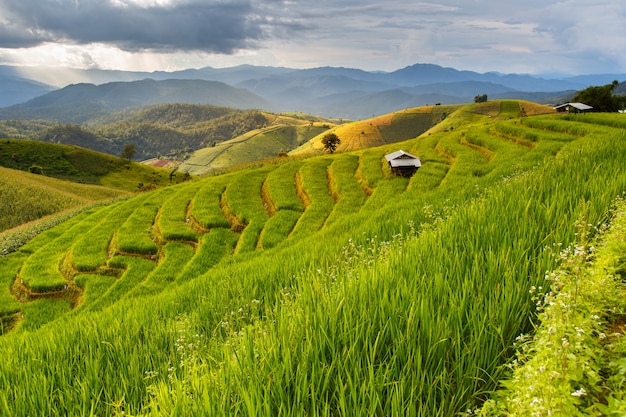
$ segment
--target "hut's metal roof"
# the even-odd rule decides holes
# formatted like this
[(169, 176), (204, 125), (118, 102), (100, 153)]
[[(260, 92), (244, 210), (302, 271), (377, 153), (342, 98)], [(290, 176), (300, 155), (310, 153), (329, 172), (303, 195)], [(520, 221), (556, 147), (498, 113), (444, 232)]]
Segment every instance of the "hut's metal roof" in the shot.
[(385, 155), (385, 157), (389, 164), (392, 168), (411, 167), (421, 167), (421, 160), (417, 157), (409, 153), (402, 150), (399, 150), (392, 153)]
[(593, 109), (593, 107), (583, 103), (575, 102), (570, 102), (572, 103), (567, 103), (554, 107), (554, 109), (558, 109), (568, 107), (572, 107), (580, 111), (585, 111)]

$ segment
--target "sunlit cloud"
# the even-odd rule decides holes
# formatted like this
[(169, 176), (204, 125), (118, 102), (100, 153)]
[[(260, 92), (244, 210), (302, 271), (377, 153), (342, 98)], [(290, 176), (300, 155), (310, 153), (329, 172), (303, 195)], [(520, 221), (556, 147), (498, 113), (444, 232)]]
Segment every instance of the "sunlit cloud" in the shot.
[(626, 56), (622, 53), (626, 40), (626, 2), (599, 0), (592, 3), (579, 0), (561, 0), (557, 2), (498, 0), (463, 2), (458, 0), (402, 2), (336, 0), (332, 2), (311, 2), (274, 0), (0, 0), (0, 63), (64, 65), (86, 68), (153, 70), (179, 69), (183, 66), (229, 66), (244, 63), (287, 66), (298, 68), (317, 66), (346, 66), (372, 70), (392, 70), (419, 62), (431, 63), (478, 71), (574, 72), (579, 73), (626, 71)]

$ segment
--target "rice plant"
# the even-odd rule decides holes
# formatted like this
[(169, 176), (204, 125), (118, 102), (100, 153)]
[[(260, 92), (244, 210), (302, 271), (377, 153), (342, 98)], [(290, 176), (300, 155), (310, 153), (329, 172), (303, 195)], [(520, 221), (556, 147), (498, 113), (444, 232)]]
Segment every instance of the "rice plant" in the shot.
[(260, 249), (270, 249), (284, 242), (290, 235), (301, 216), (303, 212), (286, 209), (284, 209), (279, 211), (267, 221), (261, 233), (258, 245)]
[(153, 194), (147, 194), (129, 201), (127, 204), (131, 204), (134, 209), (132, 213), (118, 229), (116, 239), (116, 249), (123, 253), (131, 254), (150, 255), (155, 256), (158, 250), (158, 246), (154, 241), (152, 229), (159, 208), (161, 203), (161, 196), (158, 192)]
[(301, 162), (296, 162), (285, 164), (268, 173), (267, 178), (267, 183), (268, 191), (276, 207), (276, 210), (282, 210), (303, 211), (304, 207), (302, 201), (297, 194), (295, 177), (302, 164)]
[(227, 186), (223, 182), (216, 179), (215, 181), (205, 181), (200, 189), (194, 198), (192, 206), (192, 213), (196, 221), (206, 230), (219, 227), (229, 228), (230, 224), (226, 218), (221, 208), (221, 204), (222, 196)]
[(309, 235), (321, 229), (332, 209), (335, 203), (329, 192), (327, 173), (328, 167), (332, 161), (326, 158), (317, 158), (305, 162), (300, 169), (302, 187), (310, 202), (291, 233), (290, 238)]
[(120, 256), (115, 256), (109, 262), (109, 267), (125, 271), (107, 289), (102, 295), (86, 307), (88, 311), (98, 311), (117, 302), (125, 296), (144, 281), (146, 277), (155, 267), (155, 263), (151, 261), (138, 257)]
[(102, 219), (84, 235), (78, 238), (72, 248), (71, 252), (73, 265), (76, 270), (80, 272), (94, 271), (101, 267), (105, 266), (110, 254), (109, 253), (110, 245), (115, 232), (133, 212), (134, 208), (132, 203), (120, 202), (106, 210), (102, 210), (102, 215), (107, 216)]
[(190, 262), (195, 252), (194, 248), (187, 244), (180, 242), (168, 242), (163, 248), (164, 258), (161, 259), (157, 267), (149, 273), (143, 282), (130, 291), (131, 296), (153, 295), (162, 291), (169, 285), (175, 282), (180, 273), (185, 270), (186, 265)]
[(269, 170), (268, 167), (254, 171), (243, 171), (233, 178), (225, 193), (229, 206), (239, 220), (245, 224), (236, 248), (236, 253), (254, 251), (257, 247), (259, 236), (265, 223), (269, 218), (268, 212), (261, 197), (261, 187)]
[(240, 236), (228, 229), (216, 228), (202, 236), (195, 254), (191, 259), (177, 275), (175, 280), (183, 282), (191, 280), (200, 276), (205, 273), (211, 268), (227, 257), (232, 255), (236, 244)]
[(158, 228), (164, 240), (175, 240), (197, 242), (198, 238), (198, 234), (191, 228), (191, 205), (194, 197), (201, 185), (200, 183), (190, 183), (178, 188), (170, 197), (164, 200), (159, 210), (158, 221)]
[(329, 179), (338, 198), (333, 210), (326, 221), (326, 224), (330, 225), (338, 219), (358, 212), (365, 203), (367, 196), (356, 180), (355, 175), (359, 160), (358, 156), (352, 155), (339, 155), (329, 167)]
[[(55, 233), (48, 233), (40, 235), (41, 239), (35, 239), (25, 246), (25, 250), (34, 249), (33, 253), (27, 258), (20, 272), (20, 280), (29, 289), (35, 292), (60, 291), (67, 287), (68, 281), (61, 270), (61, 265), (68, 256), (69, 250), (74, 241), (88, 232), (104, 213), (99, 211), (93, 216), (89, 216), (89, 212), (85, 212), (65, 224), (66, 229), (60, 228), (61, 234), (53, 238)], [(40, 241), (44, 244), (40, 247), (36, 246)]]

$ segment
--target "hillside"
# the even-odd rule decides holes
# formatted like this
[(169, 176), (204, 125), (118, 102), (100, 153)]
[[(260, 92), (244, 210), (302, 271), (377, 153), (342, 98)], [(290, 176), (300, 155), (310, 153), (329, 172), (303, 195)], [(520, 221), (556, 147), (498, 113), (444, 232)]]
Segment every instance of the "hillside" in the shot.
[(307, 142), (312, 138), (328, 130), (330, 125), (329, 121), (317, 121), (309, 116), (304, 117), (283, 115), (273, 118), (267, 127), (252, 130), (233, 139), (216, 144), (196, 151), (180, 165), (179, 170), (185, 172), (196, 175), (202, 175), (275, 157), (288, 152)]
[[(408, 139), (417, 137), (434, 128), (433, 132), (447, 130), (452, 130), (457, 126), (468, 123), (473, 119), (468, 114), (467, 106), (434, 105), (407, 109), (392, 113), (360, 121), (339, 125), (327, 132), (323, 132), (298, 148), (292, 151), (292, 155), (324, 152), (324, 146), (321, 139), (328, 133), (334, 133), (340, 138), (341, 142), (336, 151), (341, 152), (356, 150), (404, 141)], [(510, 118), (524, 115), (528, 116), (555, 112), (551, 107), (524, 101), (491, 101), (471, 107), (471, 113), (483, 114), (496, 118)]]
[[(0, 412), (6, 415), (175, 415), (183, 410), (186, 415), (425, 415), (456, 416), (481, 405), (507, 374), (517, 336), (533, 331), (538, 287), (550, 291), (545, 272), (557, 269), (561, 250), (574, 246), (608, 222), (615, 199), (623, 196), (626, 181), (624, 119), (620, 114), (530, 116), (533, 105), (505, 100), (450, 108), (446, 118), (420, 137), (381, 146), (251, 167), (157, 190), (104, 207), (93, 208), (37, 236), (17, 252), (0, 258), (0, 313), (3, 334), (0, 338)], [(412, 178), (392, 176), (383, 155), (401, 148), (420, 157), (423, 165)]]
[[(79, 146), (113, 155), (120, 155), (126, 144), (133, 144), (137, 152), (136, 159), (143, 160), (156, 158), (174, 160), (176, 165), (197, 150), (214, 146), (222, 142), (233, 139), (250, 131), (280, 124), (287, 126), (315, 123), (330, 123), (327, 119), (300, 113), (287, 113), (280, 115), (253, 110), (239, 110), (228, 107), (173, 103), (137, 109), (130, 109), (109, 113), (105, 116), (95, 118), (82, 125), (62, 124), (41, 120), (32, 121), (20, 120), (12, 120), (0, 121), (0, 137), (10, 137)], [(282, 146), (276, 152), (286, 147)]]
[[(42, 174), (47, 176), (79, 183), (101, 185), (128, 191), (135, 191), (144, 187), (160, 187), (171, 183), (170, 170), (151, 167), (109, 155), (76, 146), (53, 144), (43, 142), (17, 139), (1, 139), (0, 144), (0, 166), (17, 170)], [(174, 177), (175, 182), (184, 181), (181, 174)]]
[(0, 232), (64, 210), (73, 209), (100, 201), (113, 199), (128, 195), (129, 193), (121, 190), (107, 187), (79, 184), (35, 174), (27, 173), (6, 168), (0, 166), (0, 194), (2, 198), (2, 204), (0, 204)]

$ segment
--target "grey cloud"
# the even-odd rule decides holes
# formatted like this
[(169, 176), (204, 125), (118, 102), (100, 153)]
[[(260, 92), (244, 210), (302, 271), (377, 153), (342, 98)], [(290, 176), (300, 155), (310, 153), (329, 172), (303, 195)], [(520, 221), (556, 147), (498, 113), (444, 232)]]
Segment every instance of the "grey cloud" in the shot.
[(0, 30), (0, 47), (10, 48), (34, 46), (47, 42), (62, 42), (78, 44), (103, 43), (117, 46), (124, 50), (135, 51), (148, 49), (161, 51), (178, 50), (192, 51), (196, 50), (220, 53), (231, 53), (238, 49), (255, 47), (261, 40), (297, 29), (292, 23), (267, 16), (262, 8), (257, 8), (251, 1), (204, 1), (198, 0), (163, 6), (141, 7), (131, 3), (113, 2), (98, 0), (0, 0), (0, 20), (3, 24)]

